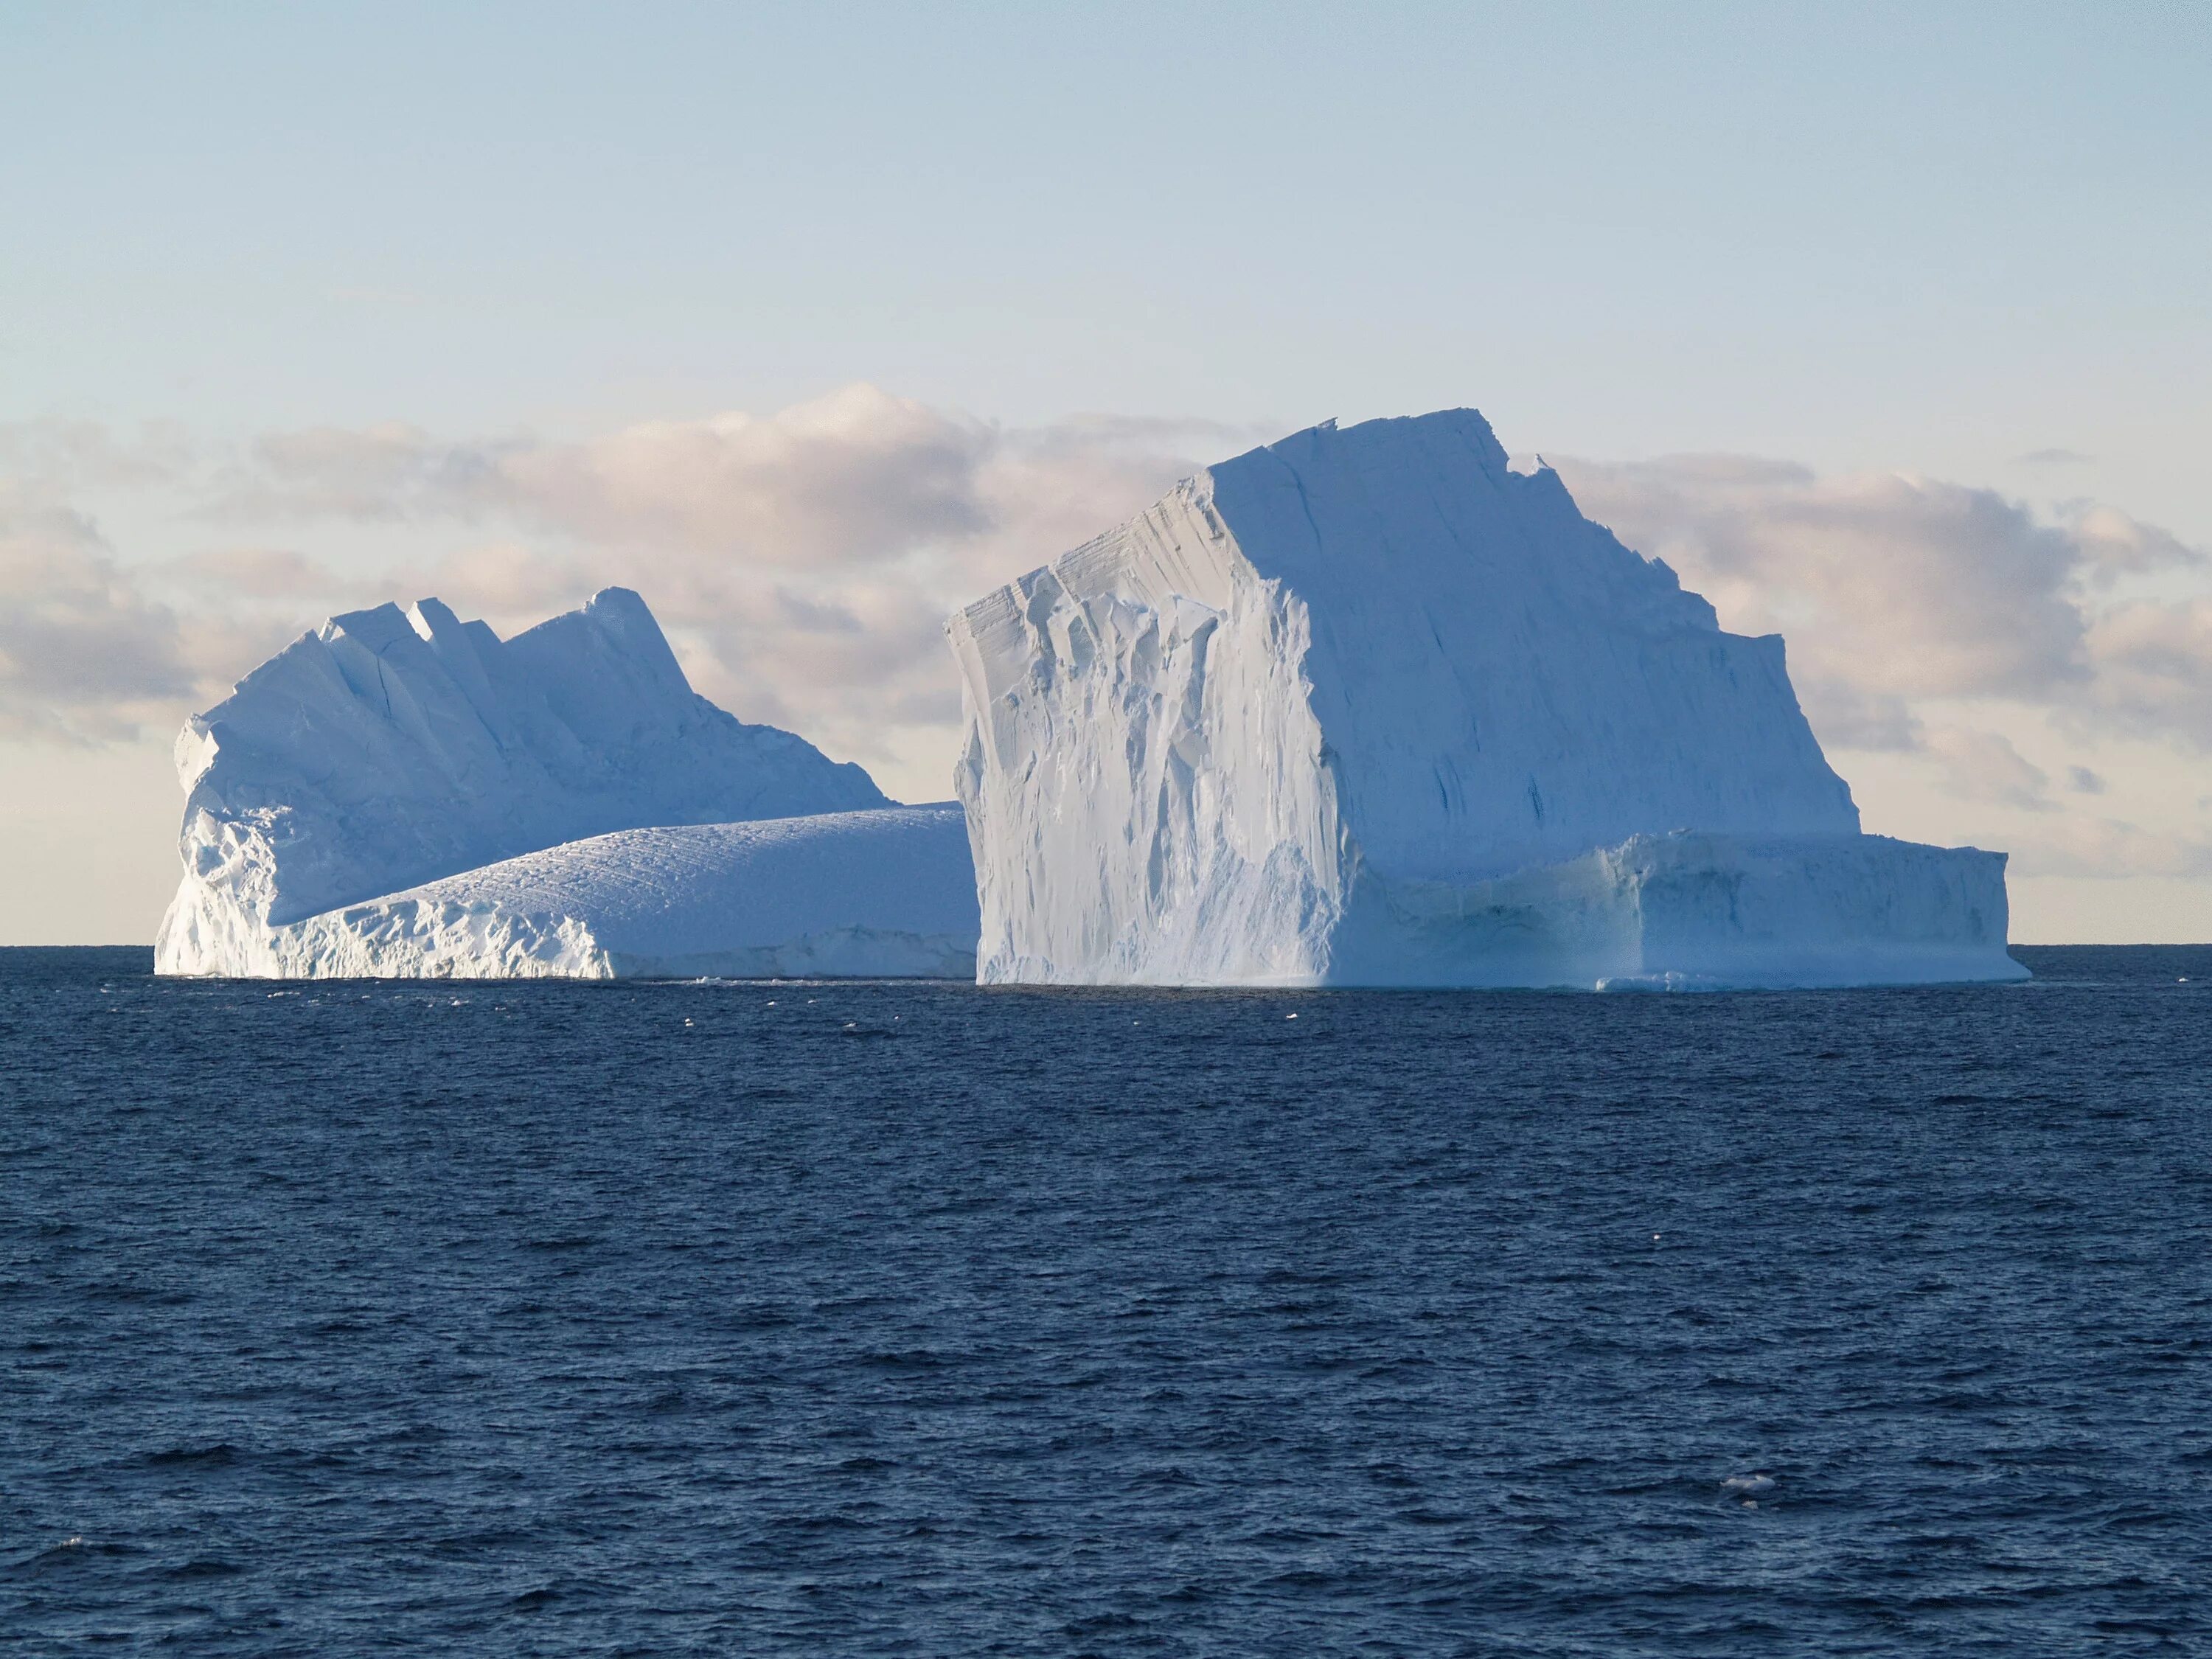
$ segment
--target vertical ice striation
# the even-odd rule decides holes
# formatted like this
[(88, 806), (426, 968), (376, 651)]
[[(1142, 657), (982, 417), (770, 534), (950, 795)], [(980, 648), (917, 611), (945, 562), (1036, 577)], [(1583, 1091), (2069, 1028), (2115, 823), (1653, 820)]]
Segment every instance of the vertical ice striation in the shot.
[[(1136, 519), (957, 613), (947, 629), (962, 673), (969, 732), (956, 775), (978, 868), (984, 981), (1224, 983), (1585, 984), (1670, 975), (1771, 982), (2016, 976), (2005, 955), (2002, 856), (1919, 848), (1863, 836), (1848, 788), (1828, 766), (1790, 687), (1781, 639), (1723, 633), (1709, 604), (1581, 514), (1553, 471), (1517, 474), (1480, 414), (1457, 410), (1304, 432), (1202, 472)], [(1689, 831), (1720, 931), (1683, 911), (1686, 846), (1659, 856), (1637, 848)]]

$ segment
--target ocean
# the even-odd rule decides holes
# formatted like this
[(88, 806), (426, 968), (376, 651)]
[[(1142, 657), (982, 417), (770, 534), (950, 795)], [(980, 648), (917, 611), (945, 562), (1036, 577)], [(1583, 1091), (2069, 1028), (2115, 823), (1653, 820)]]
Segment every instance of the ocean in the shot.
[(2038, 977), (2016, 988), (1680, 996), (986, 990), (948, 983), (416, 984), (157, 982), (146, 951), (0, 951), (0, 1650), (230, 1653), (1750, 1655), (2212, 1653), (2212, 948), (2018, 949)]

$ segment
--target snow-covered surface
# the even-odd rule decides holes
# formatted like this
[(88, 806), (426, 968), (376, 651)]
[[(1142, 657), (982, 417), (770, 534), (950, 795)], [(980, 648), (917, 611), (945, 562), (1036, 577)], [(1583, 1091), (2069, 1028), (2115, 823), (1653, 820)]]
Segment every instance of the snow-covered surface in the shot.
[(731, 823), (630, 830), (576, 841), (263, 932), (250, 958), (228, 971), (253, 976), (515, 978), (914, 976), (973, 978), (979, 918), (962, 811), (945, 804)]
[(621, 829), (751, 820), (889, 805), (860, 767), (836, 763), (791, 732), (740, 722), (693, 692), (643, 600), (618, 587), (507, 641), (433, 599), (337, 616), (252, 672), (222, 703), (187, 722), (176, 756), (187, 798), (180, 842), (185, 876), (156, 940), (158, 972), (253, 973), (273, 928), (525, 853)]
[(1864, 838), (1847, 787), (1827, 765), (1789, 686), (1781, 639), (1725, 634), (1707, 603), (1581, 515), (1555, 472), (1516, 473), (1480, 414), (1462, 410), (1304, 433), (1200, 473), (1144, 514), (956, 614), (947, 629), (962, 673), (969, 734), (956, 777), (974, 848), (982, 915), (979, 976), (986, 981), (1316, 984), (1850, 983), (2021, 977), (2006, 955), (2002, 856)]

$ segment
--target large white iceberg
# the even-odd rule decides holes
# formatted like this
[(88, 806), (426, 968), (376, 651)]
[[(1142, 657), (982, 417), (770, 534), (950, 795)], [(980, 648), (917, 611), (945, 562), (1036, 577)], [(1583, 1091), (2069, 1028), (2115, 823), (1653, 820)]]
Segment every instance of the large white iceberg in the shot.
[(973, 848), (981, 912), (978, 977), (987, 982), (1443, 986), (1825, 985), (2010, 979), (2002, 854), (1865, 837), (1847, 786), (1828, 766), (1789, 685), (1781, 639), (1723, 633), (1710, 605), (1580, 514), (1554, 471), (1516, 472), (1479, 413), (1457, 411), (1307, 431), (1200, 473), (1142, 515), (961, 611), (947, 626), (962, 676), (968, 735), (955, 778)]
[[(432, 599), (336, 617), (249, 674), (225, 702), (187, 722), (176, 756), (187, 799), (180, 841), (185, 875), (156, 939), (157, 972), (247, 975), (647, 972), (694, 957), (735, 966), (837, 960), (854, 972), (939, 971), (973, 945), (973, 886), (963, 849), (948, 870), (942, 850), (961, 842), (957, 811), (894, 808), (859, 766), (836, 763), (791, 732), (740, 722), (694, 692), (641, 599), (608, 588), (581, 607), (507, 641)], [(902, 870), (930, 890), (911, 896), (898, 887)]]

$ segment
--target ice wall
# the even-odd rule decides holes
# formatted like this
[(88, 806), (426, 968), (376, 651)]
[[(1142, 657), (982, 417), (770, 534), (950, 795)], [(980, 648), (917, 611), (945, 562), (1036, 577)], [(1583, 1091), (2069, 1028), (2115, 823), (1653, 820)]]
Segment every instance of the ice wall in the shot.
[[(1708, 604), (1580, 514), (1554, 472), (1516, 475), (1480, 415), (1457, 411), (1302, 433), (1200, 473), (1139, 517), (960, 611), (947, 629), (962, 674), (969, 731), (955, 785), (968, 811), (982, 905), (979, 973), (985, 980), (1229, 983), (1589, 983), (1580, 955), (1534, 951), (1502, 982), (1507, 943), (1471, 933), (1439, 951), (1429, 918), (1498, 880), (1682, 830), (1716, 838), (1857, 838), (1858, 814), (1797, 708), (1778, 640), (1722, 632)], [(1980, 854), (1973, 911), (2003, 937), (2002, 862)], [(1932, 927), (1973, 930), (1966, 911)]]
[(889, 804), (859, 766), (834, 763), (796, 735), (738, 721), (693, 692), (649, 611), (635, 592), (610, 587), (583, 605), (503, 642), (482, 622), (462, 622), (435, 599), (337, 616), (252, 672), (222, 703), (188, 721), (176, 748), (187, 799), (180, 839), (185, 876), (156, 940), (158, 972), (240, 972), (269, 928), (559, 842), (637, 826), (726, 822), (884, 806)]

